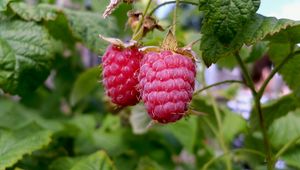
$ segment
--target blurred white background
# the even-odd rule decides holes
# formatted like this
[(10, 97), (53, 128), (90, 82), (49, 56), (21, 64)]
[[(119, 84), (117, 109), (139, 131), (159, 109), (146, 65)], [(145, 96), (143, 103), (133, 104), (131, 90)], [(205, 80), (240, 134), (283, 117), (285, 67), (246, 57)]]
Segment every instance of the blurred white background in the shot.
[(286, 18), (296, 20), (300, 20), (300, 0), (262, 0), (261, 3), (261, 5), (258, 11), (258, 13), (268, 16), (274, 16), (278, 18)]

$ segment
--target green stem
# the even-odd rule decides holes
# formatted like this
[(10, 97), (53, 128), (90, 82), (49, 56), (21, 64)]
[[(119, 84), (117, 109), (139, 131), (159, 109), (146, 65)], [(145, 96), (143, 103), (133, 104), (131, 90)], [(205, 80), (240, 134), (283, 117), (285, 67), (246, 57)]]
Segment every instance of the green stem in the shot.
[(258, 156), (265, 158), (265, 154), (261, 152), (251, 149), (244, 148), (240, 148), (240, 149), (233, 150), (233, 152), (242, 152), (251, 153)]
[[(169, 2), (165, 2), (161, 4), (160, 4), (153, 9), (149, 14), (150, 16), (153, 15), (154, 12), (161, 7), (166, 5), (176, 3), (176, 1), (167, 1)], [(193, 6), (198, 6), (198, 3), (185, 1), (180, 1), (178, 3), (186, 4), (195, 5)]]
[(236, 83), (245, 84), (241, 81), (237, 80), (226, 80), (224, 81), (215, 83), (202, 88), (203, 89), (200, 89), (195, 92), (194, 91), (194, 96), (197, 95), (203, 91), (204, 91), (210, 88), (224, 84), (231, 83)]
[(249, 87), (252, 93), (256, 96), (257, 93), (255, 89), (254, 82), (253, 82), (251, 77), (245, 65), (240, 56), (238, 52), (235, 55), (236, 59), (240, 66), (243, 74), (246, 81), (247, 86)]
[(297, 55), (300, 54), (300, 51), (296, 51), (296, 52), (290, 54), (285, 58), (284, 58), (278, 66), (274, 67), (274, 68), (271, 72), (269, 76), (267, 78), (263, 83), (263, 84), (258, 92), (257, 97), (260, 98), (261, 98), (267, 86), (270, 81), (279, 70), (292, 58)]
[(272, 155), (272, 152), (268, 136), (267, 131), (265, 124), (264, 116), (262, 112), (262, 106), (261, 108), (260, 98), (255, 97), (255, 106), (258, 112), (259, 116), (259, 122), (263, 136), (263, 140), (266, 154), (266, 157), (268, 170), (273, 170), (274, 168), (274, 163)]
[(145, 17), (147, 13), (149, 8), (152, 1), (153, 0), (148, 0), (146, 7), (142, 15), (142, 17), (137, 26), (133, 34), (132, 40), (133, 38), (133, 40), (137, 40), (139, 39), (139, 35), (138, 35), (143, 24), (144, 20)]
[[(232, 150), (232, 153), (236, 153), (241, 152), (251, 153), (253, 154), (264, 158), (265, 156), (264, 154), (258, 151), (250, 149), (234, 149), (236, 150)], [(209, 166), (210, 166), (216, 161), (227, 155), (228, 155), (232, 154), (229, 152), (225, 153), (223, 153), (223, 154), (217, 157), (215, 157), (210, 160), (203, 166), (202, 170), (205, 170), (209, 168)]]
[(222, 158), (223, 157), (228, 155), (232, 153), (228, 152), (225, 152), (227, 153), (224, 153), (221, 155), (217, 157), (215, 157), (209, 160), (202, 168), (202, 170), (206, 170), (216, 161)]
[[(228, 148), (226, 146), (224, 139), (223, 128), (222, 123), (221, 114), (215, 99), (209, 92), (208, 95), (210, 97), (212, 104), (214, 112), (216, 117), (219, 133), (219, 137), (220, 145), (222, 149), (224, 152), (224, 153), (228, 152)], [(231, 157), (229, 154), (226, 158), (226, 164), (227, 170), (231, 170), (232, 169), (231, 162)]]
[[(207, 90), (207, 94), (210, 99), (212, 103), (213, 108), (217, 123), (218, 128), (218, 132), (216, 136), (219, 142), (220, 146), (225, 154), (226, 153), (228, 152), (228, 149), (224, 140), (223, 129), (222, 121), (221, 118), (221, 114), (215, 99), (212, 95), (209, 90)], [(205, 80), (205, 74), (204, 70), (205, 66), (206, 65), (202, 64), (201, 76), (202, 80), (201, 80), (204, 87), (207, 87)], [(227, 170), (231, 170), (232, 168), (231, 161), (231, 157), (232, 156), (228, 155), (225, 161)]]
[(173, 30), (173, 34), (176, 35), (176, 29), (177, 15), (177, 11), (179, 4), (179, 0), (176, 0), (176, 4), (173, 15), (173, 25), (172, 23)]
[(268, 170), (273, 170), (274, 168), (274, 162), (272, 158), (272, 153), (270, 143), (268, 138), (267, 131), (265, 124), (264, 116), (262, 112), (262, 109), (260, 101), (261, 98), (257, 95), (257, 93), (255, 89), (254, 83), (245, 65), (245, 64), (238, 53), (236, 53), (236, 59), (240, 66), (245, 79), (252, 92), (255, 102), (255, 107), (259, 115), (259, 122), (261, 130), (262, 131), (264, 144), (266, 155), (267, 164)]
[(218, 131), (217, 130), (209, 120), (208, 121), (206, 117), (203, 117), (204, 122), (205, 122), (212, 131), (216, 137), (217, 135), (218, 137)]

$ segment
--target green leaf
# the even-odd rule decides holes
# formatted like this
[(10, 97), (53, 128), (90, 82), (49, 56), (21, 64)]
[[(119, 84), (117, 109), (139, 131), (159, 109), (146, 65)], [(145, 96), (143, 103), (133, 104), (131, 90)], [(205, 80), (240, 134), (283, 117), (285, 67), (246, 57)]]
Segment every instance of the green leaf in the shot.
[(268, 132), (271, 144), (276, 148), (280, 148), (286, 144), (286, 143), (299, 137), (300, 137), (300, 123), (299, 125), (300, 117), (300, 110), (296, 110), (296, 111), (289, 112), (286, 116), (280, 118), (274, 121), (272, 125), (270, 127)]
[(96, 129), (97, 124), (96, 119), (96, 117), (91, 115), (79, 115), (81, 116), (76, 116), (67, 123), (67, 125), (69, 125), (74, 132), (76, 138), (75, 139), (75, 146), (74, 148), (75, 152), (84, 153), (89, 153), (94, 152), (95, 149), (92, 145), (91, 147), (91, 143), (93, 143), (93, 134)]
[(73, 158), (67, 157), (63, 157), (56, 160), (50, 165), (50, 170), (115, 170), (115, 167), (110, 159), (107, 154), (103, 151), (99, 151), (97, 152), (87, 156), (77, 157)]
[(259, 41), (263, 40), (267, 40), (276, 42), (280, 41), (287, 42), (291, 42), (295, 43), (300, 41), (299, 34), (299, 27), (300, 22), (284, 19), (277, 19), (273, 17), (267, 17), (257, 14), (246, 23), (244, 25), (240, 31), (236, 33), (236, 35), (228, 44), (223, 44), (218, 38), (211, 30), (210, 25), (204, 25), (202, 29), (202, 34), (204, 34), (202, 38), (200, 48), (203, 52), (203, 59), (206, 65), (208, 66), (218, 61), (220, 58), (225, 57), (232, 56), (235, 51), (242, 47), (243, 44), (250, 45), (254, 44)]
[(33, 128), (29, 126), (17, 131), (2, 131), (0, 135), (0, 168), (1, 170), (12, 166), (13, 165), (25, 155), (30, 154), (34, 151), (38, 150), (45, 146), (49, 144), (51, 140), (51, 133), (48, 131), (42, 130), (37, 128)]
[(202, 52), (202, 57), (204, 62), (206, 66), (210, 66), (212, 63), (216, 63), (220, 58), (225, 57), (223, 58), (233, 56), (234, 51), (242, 47), (242, 43), (236, 44), (232, 43), (231, 45), (225, 46), (222, 44), (214, 34), (210, 32), (206, 32), (205, 29), (209, 30), (211, 28), (206, 28), (203, 26), (202, 30), (202, 34), (204, 34), (201, 39), (200, 49)]
[(264, 40), (272, 40), (272, 38), (276, 38), (278, 36), (282, 36), (282, 34), (285, 34), (286, 30), (288, 33), (290, 29), (294, 29), (294, 27), (296, 28), (299, 26), (300, 22), (286, 19), (277, 19), (274, 17), (266, 17), (258, 14), (252, 18), (250, 21), (245, 27), (243, 35), (246, 44), (248, 45), (256, 43), (257, 41)]
[(132, 127), (133, 133), (136, 134), (142, 134), (148, 131), (149, 130), (148, 125), (150, 124), (151, 120), (151, 119), (147, 113), (144, 106), (140, 104), (137, 105), (132, 107), (132, 109), (130, 117), (130, 123)]
[(18, 103), (7, 100), (0, 100), (0, 129), (2, 128), (6, 129), (15, 130), (22, 128), (32, 123), (35, 123), (44, 128), (50, 131), (57, 132), (63, 129), (62, 123), (56, 120), (46, 120), (39, 116), (39, 115), (36, 111), (26, 108)]
[(80, 74), (75, 83), (72, 90), (70, 97), (70, 102), (73, 107), (85, 97), (91, 93), (97, 86), (100, 86), (99, 82), (101, 71), (102, 69), (98, 67), (93, 67), (95, 68), (91, 68)]
[(262, 57), (266, 54), (268, 49), (267, 46), (267, 42), (263, 41), (259, 41), (259, 42), (253, 45), (251, 51), (249, 55), (246, 59), (245, 62), (249, 63), (253, 62)]
[(61, 41), (64, 43), (71, 49), (73, 48), (77, 40), (75, 38), (71, 29), (68, 24), (68, 21), (66, 17), (63, 13), (60, 14), (56, 16), (58, 17), (54, 20), (50, 20), (46, 22), (45, 21), (45, 26), (49, 31), (49, 32), (54, 39)]
[(298, 147), (294, 147), (296, 148), (292, 148), (283, 155), (282, 154), (282, 158), (281, 156), (282, 160), (284, 160), (287, 165), (292, 166), (296, 168), (300, 168), (300, 148)]
[(65, 9), (60, 9), (55, 6), (46, 4), (40, 4), (36, 6), (31, 6), (21, 2), (11, 3), (12, 10), (20, 17), (25, 20), (32, 21), (48, 21), (44, 23), (50, 30), (51, 35), (53, 35), (57, 38), (63, 40), (72, 40), (70, 34), (78, 40), (83, 42), (86, 46), (94, 52), (99, 53), (103, 53), (105, 49), (107, 43), (97, 37), (100, 33), (108, 37), (116, 35), (117, 29), (116, 22), (114, 18), (110, 17), (104, 20), (99, 13), (76, 11)]
[(5, 11), (7, 10), (7, 6), (9, 3), (10, 2), (13, 0), (1, 0), (0, 5), (0, 12)]
[(77, 127), (78, 127), (78, 128), (82, 134), (87, 134), (93, 132), (96, 128), (96, 120), (95, 116), (91, 115), (79, 115), (74, 117), (70, 120), (69, 120), (68, 124), (73, 125)]
[(282, 43), (289, 43), (296, 44), (300, 42), (300, 21), (299, 21), (284, 20), (280, 22), (285, 22), (287, 28), (281, 31), (270, 36), (270, 35), (265, 38), (273, 42)]
[(261, 1), (258, 0), (207, 0), (205, 1), (200, 1), (200, 9), (204, 10), (204, 19), (203, 26), (201, 30), (203, 35), (201, 43), (200, 48), (203, 52), (203, 59), (206, 65), (208, 66), (216, 62), (220, 58), (224, 56), (229, 56), (231, 52), (238, 48), (242, 47), (242, 43), (232, 43), (232, 41), (237, 41), (237, 35), (242, 31), (245, 24), (250, 20), (257, 10)]
[(225, 116), (223, 122), (223, 128), (222, 128), (224, 135), (224, 139), (229, 143), (231, 142), (238, 133), (244, 132), (247, 128), (247, 123), (245, 119), (239, 115), (230, 111), (231, 110), (226, 110), (225, 112)]
[(169, 130), (179, 141), (189, 152), (193, 153), (197, 138), (197, 117), (195, 116), (190, 116), (189, 118), (183, 119), (175, 123), (166, 125), (165, 128)]
[[(227, 56), (229, 57), (220, 58), (217, 63), (218, 66), (220, 67), (224, 67), (228, 69), (234, 69), (238, 64), (234, 56)], [(250, 55), (252, 51), (252, 49), (251, 48), (244, 45), (239, 51), (239, 55), (241, 56), (242, 60), (246, 61)]]
[(136, 169), (137, 170), (163, 170), (162, 166), (161, 168), (159, 164), (147, 157), (143, 157), (141, 158), (140, 159), (138, 165)]
[(50, 71), (52, 59), (53, 59), (51, 52), (52, 47), (50, 38), (46, 30), (36, 24), (32, 22), (12, 21), (5, 21), (1, 22), (0, 29), (0, 68), (1, 66), (0, 75), (0, 88), (7, 92), (15, 94), (23, 94), (28, 93), (36, 89), (47, 77)]
[(49, 167), (50, 170), (70, 170), (79, 159), (67, 157), (61, 157), (63, 158), (59, 158), (52, 162), (50, 166)]
[[(277, 119), (284, 116), (290, 112), (291, 111), (295, 110), (298, 106), (298, 104), (296, 98), (292, 95), (287, 95), (275, 100), (271, 101), (266, 104), (265, 103), (262, 107), (262, 113), (264, 114), (265, 122), (266, 127), (268, 127)], [(251, 114), (250, 123), (251, 123), (251, 127), (255, 129), (259, 128), (259, 118), (257, 112), (253, 110)]]
[(205, 114), (204, 118), (208, 118), (209, 122), (210, 122), (215, 125), (217, 124), (216, 119), (214, 112), (214, 110), (212, 106), (209, 102), (209, 100), (205, 97), (200, 97), (197, 96), (193, 97), (190, 107), (194, 110), (198, 112), (201, 112)]
[(107, 43), (102, 40), (100, 40), (98, 35), (101, 34), (107, 36), (105, 37), (109, 37), (115, 35), (116, 35), (116, 31), (117, 27), (116, 27), (114, 18), (109, 17), (108, 19), (103, 20), (100, 14), (91, 13), (87, 12), (77, 12), (69, 10), (65, 10), (65, 14), (68, 20), (69, 25), (72, 31), (74, 36), (80, 40), (90, 49), (95, 52), (100, 53), (98, 52), (103, 53), (106, 47)]
[(226, 44), (230, 42), (236, 36), (237, 32), (241, 31), (241, 29), (246, 22), (254, 15), (258, 8), (260, 4), (260, 0), (242, 0), (244, 1), (238, 0), (207, 0), (205, 6), (201, 6), (204, 8), (205, 15), (204, 19), (204, 23), (205, 27), (209, 27), (216, 36), (220, 42)]
[[(103, 121), (101, 123), (101, 127), (97, 129), (94, 126), (94, 131), (90, 132), (87, 132), (86, 129), (88, 129), (92, 128), (92, 124), (94, 124), (94, 120), (87, 117), (83, 120), (82, 126), (80, 126), (80, 129), (83, 134), (79, 134), (81, 135), (76, 139), (74, 149), (75, 153), (88, 153), (96, 149), (103, 149), (107, 151), (110, 155), (114, 155), (118, 154), (123, 151), (122, 150), (125, 144), (122, 142), (124, 142), (124, 138), (123, 136), (126, 129), (125, 128), (121, 128), (121, 121), (119, 116), (117, 116), (107, 115)], [(80, 118), (79, 116), (77, 123), (80, 123)], [(85, 129), (81, 129), (84, 127)]]
[(72, 170), (115, 170), (115, 168), (112, 162), (104, 151), (99, 151), (77, 162), (71, 169)]
[(55, 20), (58, 14), (56, 7), (51, 5), (45, 4), (39, 4), (36, 6), (32, 6), (22, 2), (12, 2), (14, 3), (10, 3), (10, 6), (13, 11), (19, 16), (23, 19), (29, 21), (36, 21), (38, 22), (44, 20), (48, 21), (51, 20)]

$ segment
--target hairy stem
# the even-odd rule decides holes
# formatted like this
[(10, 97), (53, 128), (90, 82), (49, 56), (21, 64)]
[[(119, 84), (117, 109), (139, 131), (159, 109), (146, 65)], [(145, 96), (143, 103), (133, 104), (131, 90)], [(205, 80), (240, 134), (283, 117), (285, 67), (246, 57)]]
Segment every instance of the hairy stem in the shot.
[(177, 11), (179, 4), (179, 0), (176, 0), (176, 5), (174, 9), (173, 18), (173, 22), (172, 26), (173, 28), (173, 34), (176, 35), (176, 29), (177, 15)]
[[(150, 16), (153, 15), (154, 12), (161, 7), (166, 5), (176, 3), (176, 1), (167, 1), (169, 2), (165, 2), (161, 4), (160, 4), (153, 9), (149, 14)], [(186, 4), (195, 5), (193, 6), (198, 6), (198, 3), (185, 1), (178, 1), (178, 3)]]
[(259, 116), (259, 122), (261, 130), (262, 131), (264, 144), (266, 155), (267, 164), (268, 170), (273, 170), (274, 168), (274, 162), (273, 160), (271, 148), (267, 133), (267, 130), (265, 124), (264, 116), (262, 112), (262, 109), (260, 101), (261, 97), (258, 96), (256, 91), (255, 88), (254, 83), (251, 77), (250, 76), (249, 72), (247, 69), (245, 64), (238, 53), (236, 53), (236, 59), (240, 66), (246, 82), (250, 88), (253, 96), (254, 97), (255, 107)]
[(142, 17), (137, 26), (133, 34), (132, 40), (133, 38), (133, 40), (137, 40), (140, 38), (138, 38), (139, 36), (138, 35), (143, 24), (144, 20), (145, 17), (149, 9), (150, 5), (152, 1), (153, 0), (148, 0), (146, 7), (142, 15)]

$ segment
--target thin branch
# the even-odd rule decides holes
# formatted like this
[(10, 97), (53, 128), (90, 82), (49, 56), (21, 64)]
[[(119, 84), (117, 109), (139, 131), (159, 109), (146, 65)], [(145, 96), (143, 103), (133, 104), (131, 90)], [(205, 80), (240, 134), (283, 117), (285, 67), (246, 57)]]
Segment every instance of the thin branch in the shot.
[(231, 83), (236, 83), (245, 84), (241, 81), (237, 80), (227, 80), (225, 81), (219, 82), (209, 85), (198, 90), (194, 93), (194, 96), (197, 95), (202, 92), (210, 88), (224, 84)]
[(300, 51), (295, 51), (297, 52), (292, 53), (282, 60), (282, 62), (272, 70), (270, 74), (267, 78), (263, 83), (263, 84), (257, 94), (257, 97), (260, 98), (261, 98), (266, 88), (270, 81), (274, 76), (288, 61), (295, 56), (300, 54)]
[[(176, 3), (176, 1), (167, 1), (169, 2), (165, 2), (161, 4), (160, 4), (153, 9), (152, 10), (149, 14), (149, 16), (153, 15), (154, 12), (161, 7), (166, 5)], [(179, 1), (179, 3), (184, 4), (188, 4), (196, 6), (198, 6), (198, 3), (185, 1)]]
[(300, 136), (298, 137), (297, 137), (293, 140), (292, 140), (287, 143), (277, 152), (275, 156), (275, 160), (277, 160), (285, 151), (286, 153), (286, 150), (290, 148), (292, 146), (298, 141), (300, 140)]

